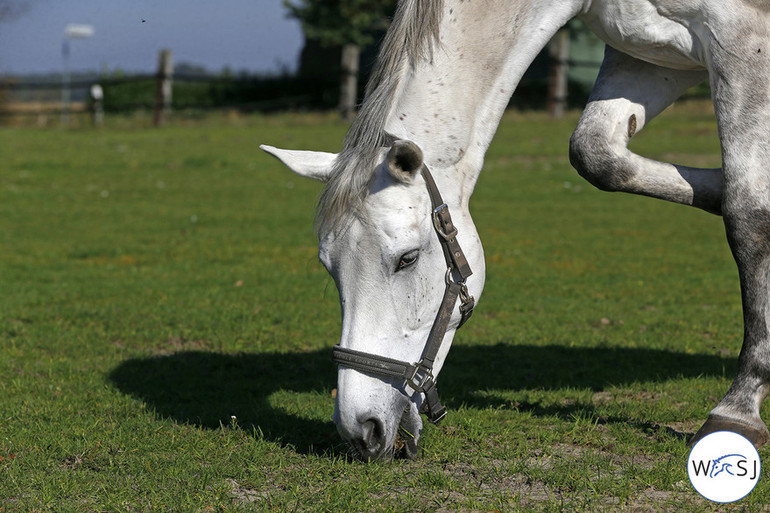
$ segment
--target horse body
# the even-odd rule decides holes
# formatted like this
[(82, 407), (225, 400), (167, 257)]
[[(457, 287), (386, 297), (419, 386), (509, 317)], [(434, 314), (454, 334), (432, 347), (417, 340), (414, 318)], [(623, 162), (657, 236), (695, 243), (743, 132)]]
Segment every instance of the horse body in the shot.
[[(768, 4), (759, 0), (735, 0), (724, 2), (657, 0), (545, 0), (436, 1), (403, 0), (387, 35), (360, 113), (353, 123), (340, 154), (265, 149), (300, 174), (327, 182), (319, 204), (319, 256), (339, 288), (342, 311), (341, 347), (414, 363), (420, 358), (449, 274), (431, 222), (431, 205), (420, 170), (429, 167), (450, 209), (473, 273), (467, 280), (468, 292), (479, 298), (484, 284), (483, 251), (468, 206), (486, 152), (509, 99), (526, 69), (559, 28), (576, 15), (609, 44), (593, 93), (570, 142), (570, 159), (580, 174), (601, 189), (641, 194), (698, 207), (724, 216), (729, 240), (740, 270), (746, 326), (739, 374), (724, 400), (714, 410), (698, 436), (725, 427), (739, 432), (761, 445), (769, 434), (759, 415), (759, 405), (767, 392), (770, 370), (767, 281), (770, 276), (770, 203), (766, 145), (768, 100)], [(407, 442), (407, 455), (415, 454), (422, 424), (418, 412), (424, 398), (402, 380), (378, 377), (341, 365), (334, 419), (343, 438), (365, 459), (389, 457), (399, 426), (415, 437)], [(723, 169), (698, 169), (658, 162), (634, 154), (627, 149), (629, 139), (684, 91), (707, 77), (711, 79), (723, 148)], [(454, 312), (432, 371), (437, 375), (446, 357), (461, 314)], [(416, 144), (393, 144), (400, 139)]]
[(629, 55), (657, 65), (682, 70), (691, 69), (704, 69), (706, 65), (704, 43), (708, 38), (708, 29), (703, 23), (704, 7), (699, 0), (616, 1), (608, 0), (594, 0), (581, 18), (594, 33), (614, 48)]

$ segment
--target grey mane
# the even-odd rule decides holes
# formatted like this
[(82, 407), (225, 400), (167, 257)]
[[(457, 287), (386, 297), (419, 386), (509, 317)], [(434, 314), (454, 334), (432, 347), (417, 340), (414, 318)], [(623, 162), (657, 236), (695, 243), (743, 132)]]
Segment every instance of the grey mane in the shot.
[(401, 0), (393, 20), (383, 42), (371, 77), (367, 85), (364, 101), (343, 142), (343, 148), (335, 162), (331, 175), (320, 197), (317, 209), (316, 225), (320, 233), (324, 233), (351, 214), (356, 213), (366, 196), (375, 172), (380, 149), (392, 145), (394, 139), (384, 131), (384, 124), (395, 100), (401, 78), (409, 65), (413, 66), (422, 60), (432, 60), (433, 46), (439, 39), (439, 25), (443, 9), (443, 0)]

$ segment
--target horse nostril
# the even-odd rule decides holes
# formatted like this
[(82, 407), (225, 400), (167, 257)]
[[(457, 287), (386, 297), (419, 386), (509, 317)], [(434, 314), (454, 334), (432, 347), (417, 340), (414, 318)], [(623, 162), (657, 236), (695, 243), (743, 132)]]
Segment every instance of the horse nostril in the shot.
[(385, 433), (383, 424), (379, 419), (371, 418), (362, 423), (362, 442), (367, 454), (370, 456), (379, 454), (385, 443)]

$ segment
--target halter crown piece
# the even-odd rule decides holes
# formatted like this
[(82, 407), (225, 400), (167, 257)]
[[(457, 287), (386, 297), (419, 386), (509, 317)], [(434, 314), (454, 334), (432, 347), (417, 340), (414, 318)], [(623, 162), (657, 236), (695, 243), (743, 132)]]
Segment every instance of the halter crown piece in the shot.
[[(402, 379), (415, 391), (423, 394), (425, 398), (421, 410), (432, 423), (436, 424), (446, 416), (446, 408), (440, 403), (436, 387), (436, 379), (432, 373), (434, 362), (448, 328), (455, 305), (459, 296), (461, 319), (458, 328), (470, 318), (476, 302), (469, 294), (465, 281), (473, 273), (456, 238), (458, 232), (452, 221), (448, 206), (444, 202), (428, 167), (423, 164), (422, 171), (432, 206), (432, 221), (444, 254), (447, 267), (445, 278), (446, 286), (443, 298), (427, 340), (420, 361), (415, 363), (409, 363), (377, 355), (345, 348), (335, 344), (332, 354), (332, 359), (336, 364), (379, 377)], [(459, 276), (458, 281), (454, 280), (455, 275)]]

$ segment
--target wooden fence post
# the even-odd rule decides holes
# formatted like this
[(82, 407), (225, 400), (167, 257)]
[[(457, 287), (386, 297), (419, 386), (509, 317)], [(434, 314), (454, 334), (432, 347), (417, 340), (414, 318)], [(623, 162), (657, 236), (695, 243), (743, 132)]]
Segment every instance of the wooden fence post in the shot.
[(563, 28), (556, 33), (550, 44), (551, 69), (549, 84), (548, 110), (552, 117), (557, 118), (561, 118), (566, 108), (568, 91), (569, 44), (569, 29)]
[(156, 84), (156, 95), (154, 109), (154, 126), (160, 126), (165, 122), (166, 118), (171, 112), (173, 73), (172, 52), (169, 50), (161, 50), (159, 57), (159, 63)]
[(358, 89), (357, 87), (359, 71), (360, 51), (360, 46), (353, 44), (346, 44), (342, 46), (341, 61), (341, 75), (340, 96), (339, 109), (342, 116), (346, 121), (350, 121), (354, 117), (355, 107), (357, 100)]

